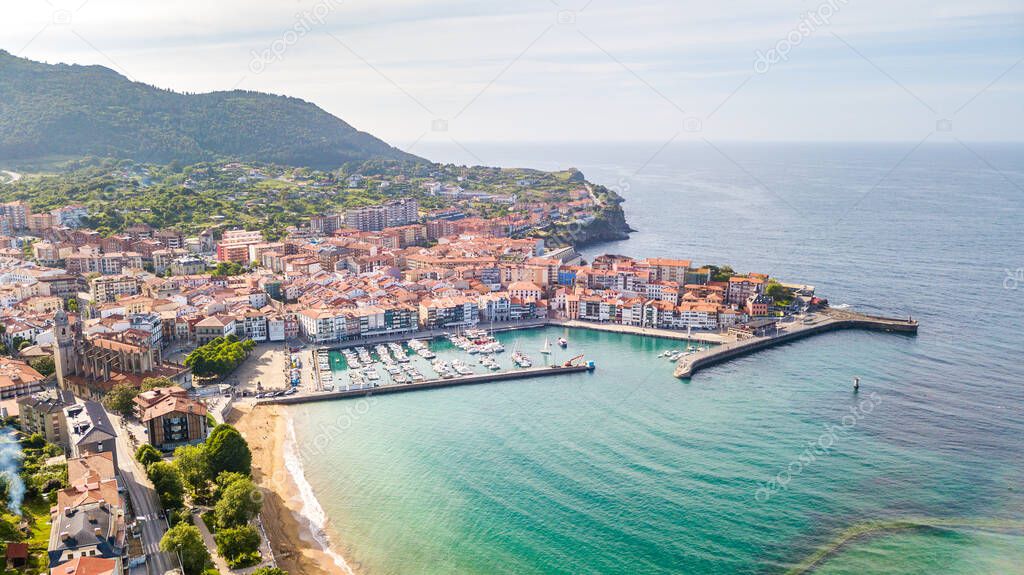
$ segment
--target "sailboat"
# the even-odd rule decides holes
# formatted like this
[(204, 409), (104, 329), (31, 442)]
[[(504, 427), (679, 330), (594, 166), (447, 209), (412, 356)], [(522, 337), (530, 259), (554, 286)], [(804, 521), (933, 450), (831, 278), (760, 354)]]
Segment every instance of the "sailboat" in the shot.
[(551, 354), (551, 347), (550, 340), (546, 338), (544, 342), (544, 344), (540, 351), (540, 353), (545, 354)]

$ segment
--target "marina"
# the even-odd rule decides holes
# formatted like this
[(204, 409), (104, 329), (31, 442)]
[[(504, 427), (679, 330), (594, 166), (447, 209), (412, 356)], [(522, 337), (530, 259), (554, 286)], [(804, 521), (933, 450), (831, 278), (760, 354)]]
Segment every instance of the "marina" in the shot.
[(519, 326), (519, 329), (563, 330), (553, 338), (551, 330), (537, 343), (522, 346), (515, 327), (505, 326), (502, 330), (468, 329), (451, 332), (423, 333), (411, 338), (393, 338), (372, 343), (348, 342), (345, 347), (316, 349), (312, 356), (315, 365), (313, 386), (301, 388), (301, 361), (299, 353), (291, 356), (289, 388), (261, 394), (257, 399), (270, 400), (314, 394), (338, 397), (336, 393), (425, 384), (474, 378), (501, 376), (510, 371), (530, 371), (541, 376), (544, 368), (563, 368), (565, 359), (573, 355), (571, 362), (582, 360), (587, 350), (571, 350), (569, 332), (574, 329), (634, 335), (662, 343), (663, 348), (653, 358), (674, 365), (673, 376), (686, 380), (700, 369), (757, 351), (813, 335), (840, 329), (859, 329), (905, 333), (917, 333), (917, 321), (871, 316), (841, 309), (825, 308), (821, 312), (766, 321), (767, 330), (750, 333), (671, 332), (669, 337), (657, 330), (642, 327), (553, 321), (538, 325)]
[(493, 331), (481, 329), (466, 329), (429, 338), (425, 337), (350, 346), (338, 349), (318, 348), (311, 353), (316, 363), (313, 386), (302, 389), (294, 382), (292, 388), (264, 393), (256, 397), (262, 403), (293, 397), (304, 401), (311, 397), (343, 397), (399, 387), (415, 389), (440, 387), (439, 382), (449, 382), (453, 385), (576, 372), (581, 368), (594, 369), (593, 363), (584, 362), (584, 354), (567, 354), (568, 342), (565, 335), (558, 338), (560, 354), (554, 354), (549, 338), (537, 351), (536, 362), (527, 349), (520, 350), (518, 334), (511, 353), (506, 353), (506, 347)]
[(488, 383), (560, 375), (591, 372), (596, 369), (596, 364), (590, 363), (579, 365), (557, 366), (505, 371), (506, 372), (436, 379), (402, 385), (388, 385), (376, 387), (362, 387), (324, 393), (295, 395), (260, 399), (257, 403), (267, 405), (287, 405), (348, 398), (423, 390), (465, 385)]

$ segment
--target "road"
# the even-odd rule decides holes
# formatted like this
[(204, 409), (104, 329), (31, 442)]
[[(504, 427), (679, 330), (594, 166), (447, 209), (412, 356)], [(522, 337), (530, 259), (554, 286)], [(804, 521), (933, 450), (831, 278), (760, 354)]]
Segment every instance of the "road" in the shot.
[(126, 430), (121, 424), (121, 418), (114, 414), (110, 414), (110, 419), (118, 430), (117, 445), (117, 457), (123, 483), (131, 500), (135, 516), (146, 518), (142, 523), (142, 548), (148, 556), (146, 564), (146, 572), (150, 575), (162, 575), (168, 571), (178, 567), (177, 559), (172, 555), (159, 551), (159, 541), (168, 528), (165, 520), (159, 518), (160, 504), (156, 493), (140, 464), (134, 458), (134, 451), (128, 440)]
[(6, 183), (14, 183), (21, 179), (23, 175), (10, 171), (4, 170), (0, 172), (1, 173), (6, 174), (9, 178)]

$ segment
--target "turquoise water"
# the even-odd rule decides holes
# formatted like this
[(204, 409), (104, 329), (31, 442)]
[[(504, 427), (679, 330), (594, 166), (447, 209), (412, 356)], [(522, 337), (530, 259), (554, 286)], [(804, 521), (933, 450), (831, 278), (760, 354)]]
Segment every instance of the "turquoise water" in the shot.
[[(592, 360), (589, 348), (580, 345), (591, 337), (591, 331), (561, 328), (544, 330), (542, 336), (537, 335), (538, 330), (520, 330), (494, 333), (506, 349), (502, 353), (490, 355), (504, 371), (520, 369), (512, 360), (513, 353), (518, 351), (529, 357), (533, 367), (561, 365), (582, 355), (588, 356), (576, 362)], [(666, 359), (657, 357), (660, 353), (672, 351), (687, 351), (691, 348), (704, 349), (715, 345), (708, 343), (655, 338), (636, 338), (635, 342), (624, 338), (613, 339), (615, 345), (624, 345), (642, 352), (646, 361), (657, 362), (670, 368), (674, 365)], [(470, 354), (458, 348), (444, 337), (429, 341), (430, 348), (438, 358), (447, 361), (459, 360), (468, 365), (478, 375), (494, 373), (479, 363), (480, 355)], [(349, 383), (347, 362), (339, 351), (330, 351), (330, 360), (335, 380), (341, 387)], [(429, 361), (412, 352), (408, 347), (403, 346), (412, 365), (429, 380), (438, 378)], [(392, 383), (386, 372), (378, 366), (379, 385), (388, 385)], [(559, 337), (564, 337), (568, 343), (566, 348), (562, 348), (555, 343)], [(545, 338), (550, 345), (550, 355), (539, 352), (544, 346)], [(372, 346), (366, 346), (373, 359), (379, 359)]]
[[(573, 330), (569, 352), (584, 351), (599, 367), (592, 373), (294, 407), (299, 443), (324, 447), (303, 451), (306, 475), (328, 516), (327, 532), (348, 561), (368, 573), (783, 573), (848, 529), (869, 521), (929, 518), (998, 521), (999, 528), (947, 527), (875, 534), (850, 541), (818, 565), (817, 573), (1015, 573), (1024, 552), (1024, 444), (1024, 395), (1019, 384), (1022, 312), (1019, 289), (1005, 282), (1007, 271), (1024, 267), (1020, 247), (1024, 147), (981, 147), (989, 166), (954, 146), (925, 146), (894, 168), (908, 150), (892, 146), (736, 146), (725, 151), (760, 183), (716, 154), (689, 145), (669, 148), (634, 175), (658, 146), (475, 149), (487, 161), (553, 169), (552, 156), (582, 168), (591, 179), (611, 185), (626, 180), (627, 216), (640, 231), (632, 240), (588, 251), (695, 258), (812, 283), (834, 303), (921, 319), (918, 337), (858, 332), (831, 333), (712, 367), (686, 382), (671, 378), (671, 365), (656, 354), (681, 344), (625, 335)], [(515, 337), (528, 352), (562, 331), (519, 332)], [(853, 376), (862, 377), (858, 396), (849, 388)], [(807, 456), (813, 443), (829, 449)]]

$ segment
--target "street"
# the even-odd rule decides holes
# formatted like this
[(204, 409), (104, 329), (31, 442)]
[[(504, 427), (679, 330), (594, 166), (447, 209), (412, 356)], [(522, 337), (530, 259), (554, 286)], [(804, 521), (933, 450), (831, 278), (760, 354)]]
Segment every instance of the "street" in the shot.
[(159, 542), (167, 528), (166, 521), (158, 517), (160, 507), (158, 498), (142, 467), (134, 458), (134, 451), (127, 438), (127, 431), (121, 424), (121, 418), (112, 412), (109, 417), (118, 430), (117, 441), (117, 456), (123, 484), (131, 501), (136, 518), (145, 518), (141, 521), (142, 531), (142, 547), (147, 556), (145, 571), (148, 575), (161, 575), (179, 566), (176, 558), (159, 550)]

